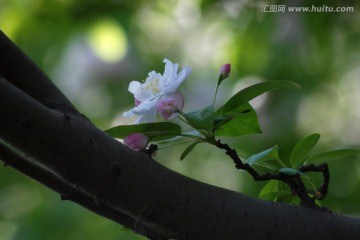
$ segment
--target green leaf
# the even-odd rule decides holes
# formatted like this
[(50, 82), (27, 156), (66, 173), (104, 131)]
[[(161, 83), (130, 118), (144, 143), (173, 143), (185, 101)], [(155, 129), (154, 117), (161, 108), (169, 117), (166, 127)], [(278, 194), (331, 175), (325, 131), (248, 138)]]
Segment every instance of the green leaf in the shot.
[(228, 116), (224, 117), (218, 116), (220, 117), (215, 117), (214, 120), (214, 128), (215, 130), (219, 128), (221, 126), (228, 122), (234, 118), (233, 116)]
[(215, 114), (213, 105), (209, 105), (200, 111), (194, 111), (186, 113), (185, 114), (184, 116), (191, 126), (197, 129), (206, 129), (210, 131), (213, 129), (214, 121)]
[(297, 84), (293, 82), (289, 81), (266, 81), (268, 82), (263, 82), (256, 84), (255, 84), (244, 89), (243, 89), (237, 93), (226, 102), (222, 110), (224, 115), (234, 109), (247, 103), (254, 98), (266, 92), (278, 89), (286, 88), (289, 89), (300, 89), (301, 87)]
[[(279, 191), (279, 181), (275, 180), (271, 180), (267, 182), (261, 190), (259, 194), (259, 198), (264, 199), (263, 197), (270, 193), (271, 193)], [(267, 199), (270, 200), (274, 200), (272, 199)]]
[(290, 161), (291, 165), (295, 168), (303, 164), (307, 159), (307, 157), (312, 149), (314, 148), (318, 141), (320, 137), (320, 134), (316, 133), (315, 133), (304, 138), (298, 142), (292, 151), (290, 157)]
[(181, 155), (180, 157), (180, 161), (181, 161), (193, 150), (196, 145), (200, 143), (200, 141), (196, 142), (195, 142), (189, 145), (184, 151)]
[(189, 137), (202, 137), (202, 135), (199, 131), (195, 130), (191, 130), (193, 131), (183, 132), (183, 133), (182, 135), (186, 137), (186, 136)]
[(244, 104), (240, 104), (230, 109), (224, 110), (226, 104), (220, 108), (216, 112), (216, 119), (223, 120), (215, 125), (215, 136), (221, 136), (236, 137), (248, 134), (261, 133), (261, 129), (258, 122), (257, 115), (255, 111), (249, 103), (245, 102)]
[(123, 139), (127, 136), (133, 133), (141, 133), (145, 135), (151, 139), (149, 140), (156, 140), (158, 141), (171, 138), (175, 136), (181, 135), (181, 127), (177, 124), (169, 122), (158, 122), (156, 123), (148, 123), (132, 125), (122, 125), (111, 128), (105, 131), (107, 133), (113, 137)]
[(181, 133), (181, 136), (178, 136), (166, 138), (164, 136), (162, 137), (156, 137), (154, 141), (151, 141), (155, 144), (165, 144), (174, 141), (186, 138), (190, 138), (198, 140), (202, 139), (206, 140), (202, 137), (201, 133), (196, 130), (194, 130), (190, 131)]
[(291, 193), (288, 188), (285, 184), (277, 180), (271, 180), (267, 182), (261, 190), (259, 194), (259, 198), (267, 200), (276, 201), (278, 200), (278, 198), (291, 194)]
[(270, 170), (270, 171), (274, 171), (277, 170), (277, 167), (274, 165), (267, 162), (258, 162), (254, 165)]
[(259, 198), (264, 200), (277, 201), (277, 199), (278, 199), (285, 196), (290, 195), (291, 195), (291, 192), (289, 191), (283, 190), (283, 191), (267, 192), (269, 193), (262, 194)]
[(358, 149), (342, 148), (344, 149), (338, 149), (325, 152), (316, 154), (312, 156), (308, 159), (308, 162), (319, 162), (326, 161), (334, 159), (349, 157), (355, 157), (360, 156), (360, 150)]
[(151, 141), (155, 144), (166, 144), (170, 142), (176, 141), (184, 138), (184, 136), (177, 136), (173, 137), (169, 136), (164, 136), (160, 137), (154, 137)]
[(232, 110), (232, 111), (228, 112), (226, 116), (220, 114), (223, 112), (221, 108), (216, 111), (216, 116), (223, 117), (231, 118), (230, 120), (220, 125), (221, 126), (216, 126), (215, 133), (216, 136), (222, 136), (235, 137), (242, 136), (247, 134), (262, 133), (258, 122), (257, 115), (255, 111), (250, 104), (246, 103), (246, 104)]
[(290, 193), (289, 192), (286, 188), (284, 188), (282, 183), (279, 181), (275, 180), (271, 180), (267, 182), (261, 190), (259, 194), (259, 198), (261, 199), (275, 201), (277, 200), (277, 198)]
[(253, 155), (246, 160), (246, 163), (250, 165), (252, 165), (261, 162), (271, 160), (276, 160), (279, 158), (278, 155), (278, 146), (275, 146), (271, 148), (263, 151), (259, 153)]
[(321, 201), (316, 199), (315, 202), (318, 206), (322, 207), (322, 205)]
[(289, 175), (293, 176), (297, 174), (301, 175), (304, 174), (296, 169), (292, 168), (281, 168), (277, 170), (280, 171), (278, 172), (285, 174), (285, 175)]
[(277, 199), (277, 202), (287, 203), (288, 204), (295, 205), (299, 205), (300, 203), (300, 198), (298, 196), (294, 195), (293, 196), (289, 190), (288, 193), (289, 194), (285, 194), (281, 196), (280, 195)]

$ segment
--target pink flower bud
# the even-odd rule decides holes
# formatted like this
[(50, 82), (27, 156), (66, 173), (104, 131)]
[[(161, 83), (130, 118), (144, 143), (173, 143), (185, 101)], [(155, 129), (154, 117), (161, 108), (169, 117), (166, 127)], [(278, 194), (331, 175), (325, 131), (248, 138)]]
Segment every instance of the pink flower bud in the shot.
[(218, 79), (219, 81), (220, 82), (225, 79), (228, 78), (229, 75), (231, 71), (231, 64), (225, 64), (221, 67)]
[(161, 100), (157, 103), (157, 109), (160, 115), (166, 120), (175, 118), (177, 115), (177, 111), (182, 109), (184, 101), (183, 102), (183, 97), (181, 93), (178, 91), (168, 95), (168, 97)]
[(123, 143), (130, 148), (136, 151), (138, 151), (145, 150), (148, 144), (149, 139), (148, 138), (148, 137), (143, 134), (139, 133), (134, 133), (129, 135), (124, 139)]
[(142, 102), (140, 101), (139, 100), (135, 98), (134, 100), (135, 102), (135, 106), (137, 106)]
[(166, 99), (160, 100), (157, 105), (157, 110), (158, 110), (160, 115), (165, 119), (171, 119), (176, 117), (177, 115), (177, 111), (178, 109), (176, 100), (172, 98), (168, 98)]

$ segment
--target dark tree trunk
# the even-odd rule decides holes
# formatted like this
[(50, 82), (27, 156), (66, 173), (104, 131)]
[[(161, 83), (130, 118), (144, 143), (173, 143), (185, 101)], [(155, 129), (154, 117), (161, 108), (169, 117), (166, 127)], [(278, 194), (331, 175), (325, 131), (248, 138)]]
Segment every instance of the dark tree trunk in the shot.
[(215, 239), (229, 240), (234, 239), (337, 239), (360, 239), (360, 220), (335, 214), (324, 210), (316, 210), (298, 206), (293, 206), (254, 199), (241, 194), (195, 181), (163, 167), (145, 154), (132, 151), (97, 128), (87, 119), (77, 112), (72, 105), (64, 96), (46, 77), (4, 34), (0, 32), (0, 139), (0, 159), (17, 170), (59, 193), (63, 199), (73, 201), (100, 215), (113, 220), (151, 239), (184, 239), (188, 240)]

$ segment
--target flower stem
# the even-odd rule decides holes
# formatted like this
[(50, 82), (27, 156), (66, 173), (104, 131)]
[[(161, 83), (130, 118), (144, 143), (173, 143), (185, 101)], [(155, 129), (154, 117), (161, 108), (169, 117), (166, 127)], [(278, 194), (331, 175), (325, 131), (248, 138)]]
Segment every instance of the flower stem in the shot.
[(217, 95), (218, 90), (220, 83), (219, 85), (219, 81), (218, 80), (217, 85), (215, 91), (213, 102), (213, 106), (215, 106), (215, 103)]
[(287, 167), (282, 160), (278, 158), (278, 159), (275, 160), (284, 168), (286, 168)]
[(187, 141), (178, 143), (165, 146), (161, 147), (158, 148), (161, 149), (162, 149), (175, 146), (189, 143), (197, 142), (199, 140), (190, 140), (192, 141)]

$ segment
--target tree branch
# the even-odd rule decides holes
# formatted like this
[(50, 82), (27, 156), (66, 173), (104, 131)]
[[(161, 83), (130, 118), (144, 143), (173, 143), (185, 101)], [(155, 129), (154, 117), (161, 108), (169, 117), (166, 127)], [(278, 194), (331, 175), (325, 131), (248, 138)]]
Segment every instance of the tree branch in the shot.
[(328, 166), (325, 162), (317, 166), (313, 165), (301, 166), (297, 170), (303, 173), (308, 172), (322, 172), (323, 176), (323, 183), (321, 187), (314, 193), (314, 197), (309, 196), (309, 190), (307, 190), (299, 174), (293, 175), (289, 175), (281, 173), (273, 173), (259, 174), (252, 166), (247, 163), (243, 163), (237, 153), (235, 149), (233, 149), (227, 144), (222, 143), (218, 140), (214, 143), (216, 147), (221, 149), (226, 150), (226, 154), (233, 160), (237, 169), (245, 170), (252, 176), (254, 180), (259, 181), (277, 180), (286, 183), (290, 187), (292, 194), (297, 195), (300, 199), (301, 205), (312, 208), (316, 208), (318, 207), (315, 203), (315, 199), (322, 200), (326, 196), (328, 189), (330, 177)]
[[(334, 214), (330, 212), (270, 202), (248, 197), (238, 193), (212, 186), (189, 179), (158, 164), (146, 154), (132, 151), (103, 132), (74, 111), (59, 111), (51, 110), (39, 103), (40, 100), (21, 88), (21, 84), (12, 84), (0, 78), (0, 138), (34, 160), (42, 168), (30, 170), (36, 172), (42, 169), (51, 172), (51, 177), (42, 172), (44, 182), (58, 181), (75, 189), (76, 194), (88, 199), (90, 205), (106, 209), (112, 212), (121, 223), (153, 239), (184, 239), (188, 240), (217, 239), (231, 240), (236, 239), (289, 239), (289, 235), (293, 240), (300, 239), (360, 239), (360, 220)], [(24, 72), (28, 79), (33, 79), (34, 71)], [(17, 62), (12, 62), (11, 71), (15, 71)], [(17, 158), (17, 162), (24, 161)], [(15, 51), (11, 54), (19, 54)]]
[(42, 184), (55, 192), (59, 193), (61, 200), (69, 200), (76, 203), (89, 210), (97, 214), (121, 224), (126, 227), (132, 229), (138, 233), (154, 239), (158, 235), (152, 232), (144, 226), (143, 226), (134, 219), (110, 207), (98, 204), (94, 200), (77, 189), (53, 174), (49, 171), (35, 163), (17, 154), (11, 150), (2, 143), (0, 143), (0, 160), (3, 161), (5, 166), (10, 166), (21, 173)]
[(41, 103), (49, 107), (59, 109), (65, 109), (68, 111), (76, 111), (70, 102), (63, 94), (47, 77), (11, 40), (0, 30), (0, 75), (17, 87)]
[(298, 171), (305, 172), (303, 173), (311, 171), (314, 172), (322, 172), (323, 178), (323, 182), (317, 193), (314, 193), (317, 199), (321, 200), (325, 198), (327, 194), (329, 185), (330, 177), (330, 175), (327, 163), (323, 163), (317, 166), (316, 166), (312, 164), (305, 166), (301, 166)]

